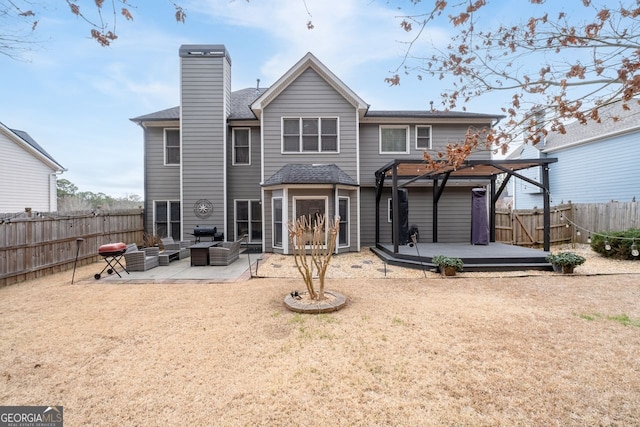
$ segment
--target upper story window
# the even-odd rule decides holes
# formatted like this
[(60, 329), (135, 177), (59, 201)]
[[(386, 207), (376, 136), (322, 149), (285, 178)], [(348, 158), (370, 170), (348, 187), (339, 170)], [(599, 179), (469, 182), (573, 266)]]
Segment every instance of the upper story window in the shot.
[(164, 133), (165, 155), (165, 165), (180, 165), (180, 133), (179, 129), (165, 129)]
[(419, 124), (416, 128), (416, 149), (432, 149), (431, 126), (427, 125), (421, 126)]
[(390, 126), (380, 126), (380, 148), (379, 150), (380, 154), (409, 154), (409, 126)]
[(338, 152), (338, 118), (282, 118), (282, 153), (315, 152)]
[(233, 140), (233, 165), (251, 165), (250, 148), (251, 139), (250, 136), (250, 128), (238, 128), (232, 130)]

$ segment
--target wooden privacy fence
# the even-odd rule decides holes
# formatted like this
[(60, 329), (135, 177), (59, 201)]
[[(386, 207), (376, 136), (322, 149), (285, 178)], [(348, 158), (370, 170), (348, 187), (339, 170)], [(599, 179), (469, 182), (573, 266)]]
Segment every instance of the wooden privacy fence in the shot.
[(95, 262), (100, 259), (98, 249), (102, 244), (118, 242), (143, 244), (143, 214), (141, 209), (134, 210), (112, 211), (100, 213), (87, 212), (61, 215), (45, 213), (40, 216), (29, 217), (26, 213), (20, 217), (4, 215), (0, 227), (0, 286), (18, 282), (73, 268), (77, 255), (77, 266)]
[[(551, 208), (551, 214), (550, 241), (552, 245), (566, 243), (587, 243), (590, 233), (605, 233), (609, 231), (616, 231), (627, 230), (631, 228), (640, 228), (640, 207), (638, 202), (610, 202), (599, 204), (563, 204)], [(543, 210), (539, 209), (530, 210), (502, 210), (496, 211), (496, 241), (523, 246), (542, 246), (543, 242), (544, 224)]]

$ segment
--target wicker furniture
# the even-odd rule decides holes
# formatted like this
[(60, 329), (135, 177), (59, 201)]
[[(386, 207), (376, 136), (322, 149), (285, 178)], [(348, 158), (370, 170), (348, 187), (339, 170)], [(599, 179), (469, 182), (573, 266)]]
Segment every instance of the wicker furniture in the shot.
[(135, 244), (129, 244), (124, 255), (126, 263), (126, 267), (128, 271), (146, 271), (159, 265), (159, 248), (157, 247), (144, 248), (143, 250), (139, 250)]
[(190, 255), (189, 247), (191, 246), (191, 241), (185, 241), (175, 242), (172, 237), (167, 237), (161, 239), (165, 251), (179, 251), (179, 259), (183, 259), (189, 257)]
[(162, 266), (167, 266), (171, 263), (170, 262), (175, 260), (179, 260), (180, 251), (178, 250), (165, 250), (159, 254), (159, 265)]
[(233, 242), (224, 242), (214, 247), (209, 247), (209, 264), (215, 266), (227, 266), (229, 265), (239, 258), (239, 253), (242, 240), (238, 240)]

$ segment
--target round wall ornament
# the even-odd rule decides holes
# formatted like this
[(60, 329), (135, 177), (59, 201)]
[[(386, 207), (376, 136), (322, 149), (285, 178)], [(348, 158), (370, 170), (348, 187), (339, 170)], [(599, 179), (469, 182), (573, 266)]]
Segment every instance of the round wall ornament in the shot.
[(213, 205), (209, 200), (205, 199), (198, 199), (194, 204), (194, 213), (197, 217), (201, 218), (205, 218), (209, 217), (212, 213), (213, 209)]

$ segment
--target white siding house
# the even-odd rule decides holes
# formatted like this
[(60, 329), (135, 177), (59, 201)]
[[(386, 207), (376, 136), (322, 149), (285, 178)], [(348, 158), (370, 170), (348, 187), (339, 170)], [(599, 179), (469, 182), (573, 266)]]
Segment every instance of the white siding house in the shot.
[(51, 212), (57, 210), (57, 183), (56, 176), (66, 170), (25, 132), (11, 129), (0, 123), (0, 180), (3, 184), (0, 188), (0, 212), (7, 213), (17, 213), (29, 208), (35, 211)]

